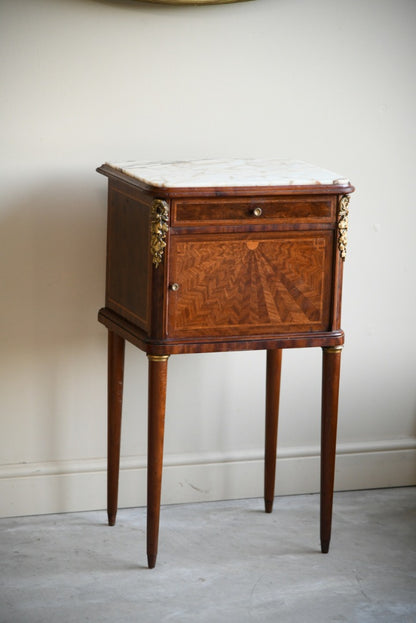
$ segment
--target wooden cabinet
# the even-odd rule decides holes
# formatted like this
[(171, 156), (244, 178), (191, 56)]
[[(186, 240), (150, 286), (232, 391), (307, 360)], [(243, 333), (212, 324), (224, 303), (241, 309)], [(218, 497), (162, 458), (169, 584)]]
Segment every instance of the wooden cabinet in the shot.
[(154, 566), (156, 559), (163, 449), (163, 429), (168, 356), (181, 353), (267, 349), (265, 496), (266, 511), (270, 512), (273, 503), (281, 348), (320, 346), (324, 349), (322, 467), (322, 551), (328, 551), (331, 517), (340, 356), (344, 336), (340, 326), (342, 270), (345, 257), (349, 194), (354, 190), (350, 183), (336, 174), (303, 163), (269, 160), (257, 161), (211, 161), (147, 164), (133, 163), (107, 164), (97, 169), (109, 179), (106, 303), (98, 318), (109, 330), (109, 520), (114, 524), (117, 504), (124, 343), (126, 339), (145, 351), (149, 359), (148, 554), (149, 566)]

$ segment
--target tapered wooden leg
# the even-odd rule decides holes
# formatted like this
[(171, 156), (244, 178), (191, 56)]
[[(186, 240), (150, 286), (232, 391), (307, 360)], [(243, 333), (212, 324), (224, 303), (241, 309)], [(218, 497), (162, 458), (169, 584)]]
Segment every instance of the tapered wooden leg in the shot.
[(108, 331), (108, 405), (107, 450), (107, 506), (108, 522), (110, 526), (114, 525), (116, 520), (118, 497), (118, 489), (120, 454), (120, 446), (123, 388), (124, 364), (125, 340), (112, 331)]
[(331, 535), (332, 513), (335, 465), (336, 444), (340, 369), (342, 346), (323, 348), (322, 393), (322, 414), (321, 437), (321, 493), (320, 526), (321, 548), (322, 553), (328, 553)]
[(149, 568), (154, 568), (156, 563), (158, 543), (161, 490), (163, 458), (163, 447), (167, 376), (167, 368), (168, 356), (156, 356), (148, 355), (149, 366), (148, 395), (148, 461), (147, 484), (147, 555)]
[(275, 484), (277, 442), (280, 387), (282, 353), (281, 349), (267, 350), (266, 390), (266, 408), (265, 431), (265, 463), (264, 486), (264, 493), (265, 511), (271, 514), (273, 507)]

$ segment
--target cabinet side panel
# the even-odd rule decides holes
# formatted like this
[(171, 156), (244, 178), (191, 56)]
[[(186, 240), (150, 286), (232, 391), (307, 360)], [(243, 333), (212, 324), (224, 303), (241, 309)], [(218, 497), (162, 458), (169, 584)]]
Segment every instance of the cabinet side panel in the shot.
[(150, 257), (150, 209), (148, 204), (132, 197), (118, 189), (110, 187), (109, 194), (108, 223), (107, 258), (107, 279), (106, 306), (113, 310), (125, 318), (147, 331), (149, 327), (149, 298), (150, 293), (149, 276), (151, 266)]

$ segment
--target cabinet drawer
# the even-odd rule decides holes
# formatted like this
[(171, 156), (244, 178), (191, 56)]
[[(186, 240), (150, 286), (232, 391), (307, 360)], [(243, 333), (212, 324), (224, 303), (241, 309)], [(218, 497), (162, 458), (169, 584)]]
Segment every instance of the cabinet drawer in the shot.
[(284, 196), (274, 197), (232, 198), (189, 200), (174, 200), (172, 208), (172, 226), (181, 227), (197, 227), (201, 225), (236, 225), (281, 223), (288, 224), (330, 223), (335, 219), (336, 203), (333, 196), (309, 196), (305, 201), (305, 197)]

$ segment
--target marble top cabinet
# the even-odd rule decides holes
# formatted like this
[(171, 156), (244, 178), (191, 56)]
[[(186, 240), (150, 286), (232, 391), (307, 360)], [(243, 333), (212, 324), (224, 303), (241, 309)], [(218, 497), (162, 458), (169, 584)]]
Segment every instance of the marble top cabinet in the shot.
[(149, 359), (148, 566), (155, 566), (157, 549), (163, 448), (163, 429), (168, 356), (183, 353), (264, 349), (267, 353), (265, 475), (265, 509), (270, 512), (273, 504), (281, 349), (320, 346), (323, 350), (321, 551), (328, 551), (331, 520), (340, 357), (344, 336), (341, 326), (342, 271), (347, 251), (348, 203), (354, 189), (346, 176), (299, 161), (270, 159), (228, 159), (151, 163), (131, 161), (104, 164), (97, 170), (108, 178), (108, 216), (106, 301), (98, 316), (109, 332), (109, 468), (108, 511), (110, 525), (116, 520), (124, 345), (126, 339), (145, 352)]

